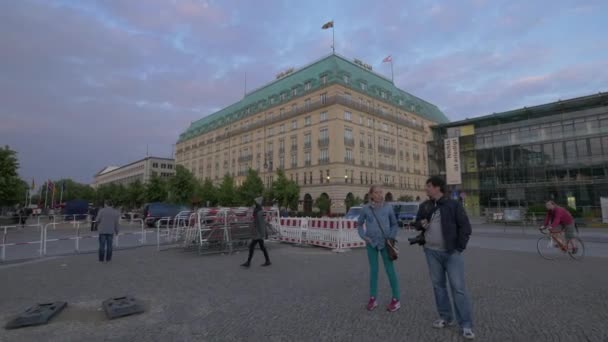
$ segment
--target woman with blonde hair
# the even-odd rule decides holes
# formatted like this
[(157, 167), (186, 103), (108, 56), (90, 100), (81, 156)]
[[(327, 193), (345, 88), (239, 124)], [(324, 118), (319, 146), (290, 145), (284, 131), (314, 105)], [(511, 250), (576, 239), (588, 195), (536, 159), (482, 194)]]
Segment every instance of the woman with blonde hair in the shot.
[(383, 262), (392, 290), (392, 299), (387, 308), (390, 313), (400, 309), (400, 295), (398, 279), (394, 268), (395, 248), (393, 244), (388, 245), (395, 242), (398, 231), (398, 224), (392, 206), (385, 203), (382, 188), (376, 185), (372, 185), (368, 193), (369, 203), (363, 206), (358, 221), (358, 232), (360, 236), (366, 243), (367, 252), (370, 268), (370, 297), (367, 308), (370, 311), (374, 310), (378, 305), (376, 300), (377, 296), (378, 270), (378, 255), (381, 255)]

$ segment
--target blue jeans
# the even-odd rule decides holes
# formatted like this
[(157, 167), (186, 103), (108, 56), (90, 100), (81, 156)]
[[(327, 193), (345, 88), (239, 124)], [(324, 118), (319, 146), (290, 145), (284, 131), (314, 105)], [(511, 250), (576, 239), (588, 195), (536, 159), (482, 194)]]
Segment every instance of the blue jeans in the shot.
[(450, 285), (455, 312), (456, 319), (461, 328), (472, 328), (472, 312), (470, 299), (465, 287), (464, 266), (463, 256), (460, 252), (455, 251), (451, 254), (441, 251), (425, 248), (425, 253), (433, 286), (434, 294), (437, 308), (440, 318), (448, 322), (453, 321), (452, 306), (448, 293), (446, 282), (446, 274)]
[(113, 234), (99, 234), (99, 260), (100, 262), (107, 261), (111, 261), (112, 256), (113, 240)]

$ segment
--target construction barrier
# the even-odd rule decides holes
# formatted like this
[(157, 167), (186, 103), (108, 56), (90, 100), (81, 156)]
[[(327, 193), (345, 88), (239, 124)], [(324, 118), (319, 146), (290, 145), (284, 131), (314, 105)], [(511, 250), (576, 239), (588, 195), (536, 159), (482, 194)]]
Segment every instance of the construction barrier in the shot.
[(280, 218), (280, 235), (275, 239), (282, 242), (293, 243), (303, 245), (307, 245), (330, 248), (337, 252), (345, 251), (351, 248), (364, 247), (365, 243), (359, 236), (357, 229), (357, 221), (340, 218)]
[[(32, 245), (36, 244), (39, 245), (39, 256), (43, 256), (44, 236), (44, 229), (42, 225), (37, 224), (33, 225), (26, 225), (22, 226), (20, 225), (8, 226), (4, 226), (0, 227), (2, 230), (2, 242), (0, 254), (0, 261), (4, 262), (6, 259), (6, 247), (12, 246), (27, 245)], [(11, 230), (16, 231), (23, 230), (27, 228), (38, 228), (39, 232), (39, 240), (34, 241), (20, 242), (11, 243), (7, 242), (8, 234)]]

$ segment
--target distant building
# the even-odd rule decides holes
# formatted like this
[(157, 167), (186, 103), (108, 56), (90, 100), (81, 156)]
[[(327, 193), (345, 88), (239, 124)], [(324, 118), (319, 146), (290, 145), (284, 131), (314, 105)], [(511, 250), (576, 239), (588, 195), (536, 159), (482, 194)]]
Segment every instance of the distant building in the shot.
[(278, 75), (276, 80), (248, 93), (242, 100), (192, 123), (180, 136), (176, 145), (176, 163), (188, 169), (199, 179), (209, 179), (219, 184), (225, 174), (234, 175), (237, 185), (243, 183), (249, 168), (258, 171), (266, 186), (273, 184), (278, 169), (283, 169), (287, 177), (300, 185), (300, 208), (307, 212), (312, 210), (314, 200), (320, 196), (327, 196), (332, 204), (332, 212), (345, 212), (345, 199), (365, 196), (371, 184), (380, 184), (384, 186), (387, 200), (397, 200), (400, 196), (424, 197), (424, 183), (428, 176), (426, 144), (430, 137), (429, 126), (449, 121), (445, 115), (434, 105), (400, 89), (390, 80), (372, 71), (370, 67), (357, 60), (353, 61), (333, 54), (297, 70), (290, 69)]
[(479, 215), (486, 209), (539, 205), (543, 205), (545, 200), (552, 199), (563, 205), (568, 205), (589, 216), (600, 216), (600, 198), (608, 196), (608, 92), (513, 110), (461, 121), (438, 125), (432, 128), (434, 140), (428, 144), (430, 173), (445, 175), (448, 181), (450, 196), (462, 199), (469, 212)]
[(152, 177), (157, 176), (161, 178), (166, 178), (175, 174), (175, 163), (174, 159), (154, 157), (148, 157), (120, 167), (116, 166), (108, 166), (97, 173), (94, 177), (94, 182), (93, 187), (97, 188), (102, 185), (111, 184), (118, 184), (127, 185), (138, 180), (142, 183), (147, 183)]

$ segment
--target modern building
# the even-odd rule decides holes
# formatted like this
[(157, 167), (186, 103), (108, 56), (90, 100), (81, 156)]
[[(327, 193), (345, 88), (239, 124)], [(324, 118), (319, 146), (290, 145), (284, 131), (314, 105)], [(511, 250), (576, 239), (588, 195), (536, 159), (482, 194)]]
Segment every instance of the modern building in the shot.
[(180, 136), (176, 146), (176, 164), (185, 166), (199, 179), (209, 179), (219, 183), (225, 174), (232, 174), (238, 184), (242, 183), (249, 168), (257, 170), (267, 186), (275, 180), (277, 168), (283, 169), (288, 177), (298, 183), (301, 188), (301, 210), (311, 211), (314, 199), (322, 195), (331, 198), (333, 212), (343, 212), (346, 195), (363, 198), (372, 182), (386, 186), (387, 197), (395, 199), (405, 195), (415, 198), (424, 194), (423, 187), (427, 174), (427, 157), (426, 142), (430, 135), (429, 126), (448, 121), (445, 115), (435, 106), (396, 87), (392, 81), (372, 71), (370, 66), (358, 60), (351, 61), (341, 56), (333, 54), (297, 70), (290, 69), (278, 75), (274, 81), (245, 95), (243, 99), (219, 111), (192, 123)]
[(433, 127), (433, 141), (429, 143), (429, 169), (432, 174), (446, 175), (452, 196), (462, 198), (467, 209), (478, 216), (486, 208), (499, 208), (536, 205), (542, 205), (546, 199), (553, 199), (560, 203), (574, 207), (585, 215), (600, 217), (600, 197), (608, 196), (608, 92), (504, 112), (462, 121), (443, 124)]
[(175, 163), (174, 159), (154, 157), (147, 157), (123, 166), (110, 166), (106, 167), (97, 173), (94, 177), (94, 182), (93, 187), (97, 188), (102, 185), (111, 184), (118, 184), (127, 185), (138, 180), (142, 183), (147, 183), (153, 177), (157, 176), (161, 178), (167, 178), (175, 174)]

